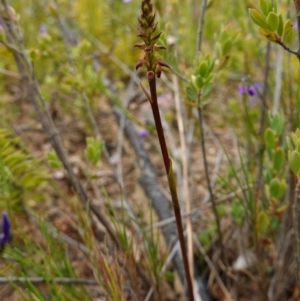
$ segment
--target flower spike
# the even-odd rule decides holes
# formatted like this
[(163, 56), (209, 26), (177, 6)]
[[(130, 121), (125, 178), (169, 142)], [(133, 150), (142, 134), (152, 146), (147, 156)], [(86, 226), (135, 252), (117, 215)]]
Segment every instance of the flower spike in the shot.
[(139, 26), (138, 29), (139, 32), (137, 36), (142, 39), (144, 43), (136, 43), (133, 48), (138, 48), (144, 50), (144, 58), (139, 60), (136, 66), (136, 70), (142, 66), (142, 65), (146, 65), (148, 71), (152, 71), (158, 77), (160, 77), (162, 71), (161, 67), (165, 67), (170, 68), (168, 64), (164, 62), (160, 59), (155, 59), (155, 52), (161, 50), (167, 49), (161, 45), (156, 45), (156, 43), (159, 39), (162, 33), (163, 32), (156, 33), (156, 31), (159, 23), (155, 21), (156, 16), (153, 10), (153, 6), (151, 0), (142, 0), (141, 7), (141, 13), (138, 19)]

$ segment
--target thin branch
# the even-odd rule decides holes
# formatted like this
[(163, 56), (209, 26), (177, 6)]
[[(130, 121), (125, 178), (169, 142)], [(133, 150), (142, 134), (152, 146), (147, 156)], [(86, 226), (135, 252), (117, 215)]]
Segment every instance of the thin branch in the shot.
[(203, 31), (205, 18), (205, 14), (207, 5), (207, 0), (203, 0), (202, 3), (201, 13), (199, 21), (198, 31), (198, 35), (197, 44), (196, 52), (200, 52), (201, 50), (202, 43)]
[(267, 43), (267, 50), (265, 56), (265, 63), (266, 61), (264, 76), (264, 82), (263, 91), (261, 99), (262, 100), (261, 105), (261, 114), (258, 132), (258, 137), (260, 137), (259, 141), (258, 146), (258, 163), (257, 161), (258, 170), (256, 178), (256, 182), (255, 193), (258, 199), (259, 197), (261, 186), (263, 167), (263, 153), (265, 145), (264, 141), (261, 137), (263, 137), (263, 133), (265, 128), (265, 123), (267, 108), (267, 103), (268, 85), (268, 81), (270, 70), (270, 59), (271, 47), (271, 43), (269, 40)]
[[(191, 208), (189, 180), (188, 168), (187, 155), (187, 150), (184, 130), (183, 117), (182, 107), (181, 107), (179, 90), (178, 81), (177, 77), (173, 74), (172, 79), (174, 87), (174, 96), (175, 100), (176, 114), (178, 125), (180, 143), (181, 153), (181, 157), (183, 177), (183, 184), (185, 200), (185, 205), (186, 212), (190, 212)], [(193, 246), (192, 229), (191, 222), (188, 217), (186, 221), (187, 240), (188, 260), (189, 262), (191, 275), (194, 275), (193, 268)]]
[(272, 114), (274, 114), (279, 111), (281, 97), (282, 87), (282, 79), (283, 59), (283, 49), (279, 47), (278, 46), (277, 50), (275, 62), (275, 86), (274, 93), (272, 110)]
[(194, 238), (195, 244), (202, 255), (208, 266), (213, 273), (215, 277), (217, 282), (222, 290), (222, 291), (226, 297), (226, 300), (228, 301), (232, 301), (233, 299), (223, 282), (216, 269), (213, 263), (210, 259), (206, 254), (204, 249), (197, 238), (197, 237), (194, 236)]
[(36, 284), (47, 283), (52, 282), (58, 284), (72, 284), (93, 285), (98, 285), (98, 283), (96, 280), (92, 279), (71, 278), (55, 278), (35, 277), (0, 277), (0, 284), (10, 284), (8, 283), (24, 284), (31, 283)]
[(295, 241), (295, 248), (294, 248), (296, 264), (296, 278), (298, 287), (300, 287), (300, 179), (298, 179), (298, 182), (295, 189), (295, 196), (293, 208), (293, 218)]
[(219, 244), (222, 251), (223, 249), (223, 245), (222, 240), (223, 242), (222, 236), (220, 220), (219, 215), (217, 211), (217, 207), (212, 189), (211, 181), (210, 180), (208, 166), (206, 154), (205, 140), (204, 135), (203, 123), (203, 119), (202, 110), (200, 102), (200, 96), (199, 94), (198, 107), (197, 106), (198, 113), (199, 123), (201, 139), (201, 147), (203, 155), (203, 162), (205, 171), (205, 175), (209, 193), (210, 194), (210, 198), (213, 205), (212, 207), (214, 212), (215, 219), (217, 226), (218, 235), (219, 239)]
[(17, 79), (21, 79), (21, 78), (20, 74), (13, 72), (12, 71), (0, 68), (0, 74), (10, 77), (12, 77)]
[(295, 51), (291, 49), (282, 42), (280, 41), (278, 41), (277, 44), (278, 44), (282, 47), (288, 52), (297, 56), (298, 59), (300, 59), (300, 53), (299, 51)]

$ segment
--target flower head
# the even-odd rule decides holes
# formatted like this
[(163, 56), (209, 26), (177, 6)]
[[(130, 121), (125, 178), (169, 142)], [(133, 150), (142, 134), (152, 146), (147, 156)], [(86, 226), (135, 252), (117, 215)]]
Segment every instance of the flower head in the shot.
[(238, 93), (250, 96), (250, 99), (249, 104), (254, 104), (257, 97), (259, 93), (259, 89), (261, 88), (261, 84), (259, 83), (255, 83), (250, 85), (240, 84), (238, 88)]
[(8, 215), (4, 212), (2, 215), (2, 225), (1, 227), (2, 233), (0, 233), (0, 248), (3, 249), (8, 240), (10, 236), (11, 226)]
[(48, 29), (46, 24), (41, 24), (39, 28), (39, 33), (40, 35), (44, 35), (47, 34)]
[(239, 95), (240, 94), (246, 94), (250, 96), (254, 96), (258, 95), (258, 91), (261, 87), (261, 84), (257, 83), (253, 84), (248, 86), (244, 84), (240, 84), (238, 88)]
[(148, 133), (147, 129), (143, 128), (142, 128), (138, 131), (138, 135), (141, 139), (142, 138), (146, 137)]
[(163, 67), (170, 68), (169, 65), (162, 60), (158, 58), (157, 60), (155, 57), (155, 52), (166, 48), (156, 44), (159, 39), (162, 32), (156, 32), (158, 23), (155, 20), (155, 14), (153, 11), (153, 5), (151, 0), (142, 0), (141, 7), (141, 14), (139, 19), (138, 17), (139, 27), (138, 26), (139, 33), (137, 36), (144, 42), (135, 44), (134, 47), (143, 50), (143, 54), (136, 65), (136, 69), (140, 68), (141, 66), (146, 65), (147, 71), (151, 71), (156, 73), (159, 78)]

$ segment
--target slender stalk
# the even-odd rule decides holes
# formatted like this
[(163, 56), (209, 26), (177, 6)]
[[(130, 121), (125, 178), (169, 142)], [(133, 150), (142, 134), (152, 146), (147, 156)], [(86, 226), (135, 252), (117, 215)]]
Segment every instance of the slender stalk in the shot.
[(206, 8), (207, 4), (207, 0), (203, 0), (202, 4), (201, 13), (199, 21), (198, 32), (197, 46), (196, 51), (197, 52), (201, 51), (202, 40), (204, 24)]
[[(260, 258), (261, 254), (261, 245), (258, 236), (256, 224), (257, 224), (256, 218), (257, 220), (258, 209), (262, 186), (262, 181), (264, 160), (264, 156), (265, 144), (264, 139), (260, 138), (258, 144), (257, 173), (255, 186), (254, 190), (255, 196), (254, 205), (255, 203), (255, 210), (253, 218), (254, 236), (254, 241), (256, 252), (257, 257)], [(267, 43), (265, 58), (266, 66), (265, 64), (264, 78), (264, 82), (263, 91), (261, 99), (261, 111), (260, 122), (258, 132), (258, 137), (259, 137), (263, 137), (263, 135), (265, 128), (267, 108), (268, 82), (270, 71), (271, 66), (270, 65), (271, 46), (271, 42), (269, 40)], [(262, 295), (267, 299), (267, 294), (265, 277), (265, 273), (262, 264), (258, 263), (258, 270), (260, 277), (259, 285)]]
[(169, 157), (168, 151), (165, 138), (161, 120), (159, 110), (157, 98), (155, 73), (152, 71), (148, 71), (148, 80), (150, 89), (151, 99), (151, 105), (154, 119), (161, 149), (162, 154), (166, 172), (168, 177), (168, 181), (169, 187), (171, 194), (173, 207), (175, 216), (179, 240), (182, 254), (183, 262), (185, 270), (188, 289), (189, 295), (189, 300), (194, 301), (193, 290), (193, 285), (192, 278), (190, 273), (189, 264), (187, 256), (187, 252), (185, 242), (182, 222), (180, 206), (176, 189), (176, 185), (172, 176), (173, 174), (172, 163)]
[(98, 283), (95, 279), (91, 279), (71, 278), (65, 278), (61, 277), (55, 278), (35, 277), (28, 277), (30, 278), (24, 277), (0, 277), (0, 284), (7, 284), (11, 283), (20, 284), (26, 284), (29, 282), (35, 284), (39, 284), (51, 282), (58, 284), (73, 284), (92, 285), (97, 285)]
[[(186, 142), (184, 129), (182, 109), (181, 107), (179, 93), (178, 80), (176, 76), (172, 74), (172, 79), (174, 86), (174, 94), (176, 110), (177, 121), (178, 125), (180, 145), (181, 151), (182, 171), (183, 175), (183, 184), (185, 204), (185, 211), (190, 213), (191, 206), (189, 180), (188, 159)], [(194, 275), (194, 262), (192, 228), (192, 224), (190, 218), (186, 218), (186, 228), (187, 246), (188, 258), (191, 275)]]
[(295, 249), (296, 271), (296, 282), (298, 287), (300, 287), (300, 221), (300, 180), (299, 178), (295, 189), (295, 198), (293, 208), (293, 222), (294, 226), (295, 244)]
[[(203, 121), (202, 110), (200, 103), (200, 99), (201, 95), (199, 93), (198, 100), (198, 118), (200, 130), (201, 140), (201, 145), (203, 156), (203, 161), (205, 169), (205, 175), (209, 192), (211, 201), (213, 205), (213, 209), (217, 225), (218, 231), (219, 240), (221, 251), (222, 249), (222, 235), (221, 230), (220, 221), (216, 207), (215, 201), (213, 193), (210, 179), (209, 174), (207, 160), (206, 156), (205, 141), (203, 125)], [(197, 52), (201, 51), (202, 42), (203, 30), (204, 25), (206, 8), (207, 4), (207, 0), (203, 0), (201, 14), (199, 20), (198, 36), (197, 47)]]
[[(222, 240), (223, 242), (222, 235), (220, 221), (220, 219), (217, 210), (217, 204), (216, 204), (213, 192), (209, 175), (207, 160), (206, 155), (205, 141), (204, 137), (203, 118), (202, 109), (200, 104), (199, 104), (197, 108), (198, 112), (198, 116), (200, 129), (201, 141), (201, 145), (203, 156), (203, 162), (205, 170), (205, 175), (207, 183), (213, 210), (217, 226), (218, 235), (219, 239), (219, 243), (221, 250), (223, 249), (223, 245)], [(199, 100), (198, 104), (199, 103), (200, 103), (200, 98)]]

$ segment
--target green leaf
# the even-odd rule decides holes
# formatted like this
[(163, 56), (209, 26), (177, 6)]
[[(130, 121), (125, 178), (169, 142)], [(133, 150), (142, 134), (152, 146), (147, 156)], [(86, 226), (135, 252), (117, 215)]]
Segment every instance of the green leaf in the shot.
[(277, 30), (279, 22), (279, 18), (274, 12), (270, 12), (267, 17), (266, 21), (270, 30), (274, 32), (275, 31)]
[(271, 198), (275, 199), (279, 199), (283, 194), (285, 190), (286, 186), (286, 184), (284, 180), (280, 180), (277, 178), (273, 178), (270, 182), (269, 186), (270, 196)]
[(193, 87), (195, 90), (199, 90), (199, 88), (197, 84), (197, 77), (195, 75), (191, 75), (191, 80)]
[(282, 148), (278, 148), (274, 153), (273, 158), (273, 167), (277, 172), (281, 172), (280, 171), (283, 166), (285, 159), (285, 157), (284, 152)]
[(300, 154), (300, 138), (298, 138), (298, 140), (296, 142), (295, 147), (297, 148), (295, 148)]
[(199, 75), (197, 75), (192, 81), (196, 89), (201, 89), (203, 85), (203, 80), (201, 76)]
[(290, 44), (293, 39), (294, 35), (294, 32), (292, 28), (290, 28), (290, 29), (283, 38), (283, 43), (286, 44)]
[(279, 20), (277, 30), (278, 35), (281, 37), (283, 33), (283, 19), (281, 13), (279, 16)]
[(30, 50), (29, 51), (29, 56), (32, 61), (34, 61), (38, 58), (39, 54), (39, 50), (37, 49), (32, 49)]
[(208, 65), (206, 61), (203, 61), (200, 65), (198, 69), (199, 72), (198, 72), (200, 76), (204, 78), (206, 75), (208, 67)]
[(292, 171), (298, 176), (300, 175), (300, 155), (298, 151), (296, 150), (292, 151), (289, 151), (288, 156), (289, 165)]
[(257, 228), (258, 232), (262, 232), (265, 233), (267, 231), (269, 223), (269, 218), (265, 211), (261, 211), (258, 213), (257, 220)]
[(196, 89), (195, 90), (194, 86), (189, 86), (186, 88), (186, 92), (189, 99), (192, 100), (196, 101), (198, 97), (198, 93)]
[(97, 138), (89, 137), (91, 138), (87, 138), (87, 145), (85, 151), (85, 156), (88, 162), (95, 166), (98, 162), (100, 158), (102, 151), (103, 147), (103, 143)]
[(218, 41), (215, 45), (216, 49), (217, 57), (220, 58), (222, 57), (222, 48), (220, 43)]
[(255, 9), (249, 9), (250, 16), (253, 22), (259, 26), (265, 29), (269, 29), (268, 25), (265, 18), (260, 12)]
[(53, 150), (46, 152), (46, 158), (48, 163), (50, 167), (56, 169), (61, 167), (62, 166), (61, 162), (58, 157), (55, 151)]
[(274, 115), (270, 117), (270, 124), (271, 128), (275, 131), (277, 136), (280, 136), (282, 134), (284, 127), (284, 117), (283, 113), (275, 113)]
[(232, 44), (231, 39), (229, 39), (223, 43), (222, 46), (222, 55), (225, 56), (229, 53), (232, 47)]
[(283, 43), (288, 44), (290, 43), (293, 37), (293, 32), (292, 23), (290, 19), (288, 19), (284, 24), (283, 28), (282, 41)]
[(203, 86), (202, 91), (202, 92), (201, 96), (203, 97), (207, 97), (210, 93), (212, 91), (213, 85), (209, 83), (207, 83)]
[(297, 133), (292, 133), (291, 135), (293, 142), (295, 146), (297, 145), (298, 137)]
[(262, 12), (265, 17), (267, 16), (269, 12), (268, 8), (268, 4), (266, 0), (259, 0), (258, 4), (261, 12)]
[(210, 74), (213, 70), (215, 64), (215, 60), (214, 59), (209, 57), (208, 55), (207, 57), (208, 65), (207, 74)]
[(291, 151), (294, 149), (291, 139), (288, 137), (286, 139), (288, 149)]
[(270, 182), (269, 186), (270, 196), (272, 198), (276, 198), (277, 200), (277, 196), (279, 195), (280, 190), (280, 186), (279, 179), (277, 178), (273, 178)]
[(269, 148), (274, 149), (275, 145), (275, 134), (273, 130), (269, 128), (265, 131), (264, 138), (266, 143)]

